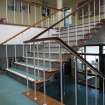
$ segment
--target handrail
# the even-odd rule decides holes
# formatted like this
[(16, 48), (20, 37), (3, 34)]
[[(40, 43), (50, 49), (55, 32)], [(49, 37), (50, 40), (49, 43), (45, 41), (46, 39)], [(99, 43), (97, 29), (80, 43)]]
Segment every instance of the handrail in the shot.
[(54, 15), (58, 12), (60, 11), (56, 11), (49, 16), (45, 17), (42, 19), (41, 19), (38, 21), (34, 23), (28, 27), (18, 33), (4, 41), (5, 42), (0, 43), (2, 45), (11, 40), (23, 33), (33, 27), (34, 27), (39, 24), (43, 21), (47, 20), (48, 18)]
[(29, 40), (28, 42), (32, 42), (33, 41), (40, 36), (46, 32), (51, 29), (58, 24), (70, 16), (74, 14), (75, 14), (75, 12), (79, 11), (81, 9), (93, 0), (87, 0), (83, 3), (84, 4), (79, 7), (75, 9), (74, 10), (74, 11), (60, 20), (49, 27), (43, 31), (41, 32), (37, 35)]
[[(87, 61), (86, 62), (86, 58), (85, 60), (82, 56), (79, 56), (81, 55), (74, 50), (74, 49), (64, 42), (61, 38), (55, 37), (49, 37), (45, 38), (42, 38), (34, 40), (34, 42), (42, 41), (51, 40), (57, 41), (57, 42), (61, 44), (59, 45), (61, 45), (66, 49), (80, 60), (89, 67), (90, 67), (90, 69), (97, 73), (99, 76), (105, 79), (105, 75), (99, 71), (98, 70), (98, 69), (93, 66)], [(26, 44), (28, 41), (25, 41)]]

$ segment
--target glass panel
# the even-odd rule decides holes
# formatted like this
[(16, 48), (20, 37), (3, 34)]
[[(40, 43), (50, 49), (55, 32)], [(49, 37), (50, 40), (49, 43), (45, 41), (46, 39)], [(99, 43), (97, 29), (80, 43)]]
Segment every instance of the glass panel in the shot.
[[(97, 87), (99, 87), (99, 80), (98, 76), (96, 80), (96, 73), (87, 66), (84, 64), (83, 65), (83, 61), (82, 63), (78, 58), (77, 61), (77, 68), (76, 66), (77, 72), (77, 78), (78, 82), (83, 84), (86, 85), (86, 78), (87, 80), (88, 84), (87, 82), (88, 86), (95, 87), (96, 84), (95, 84), (97, 80)], [(86, 58), (94, 67), (98, 67), (99, 63), (98, 65), (98, 61), (99, 57), (97, 56), (92, 56), (88, 55), (90, 56), (86, 56)], [(74, 66), (74, 71), (75, 69), (75, 64)], [(86, 74), (86, 70), (87, 72), (87, 77)]]
[(105, 54), (105, 46), (103, 46), (103, 54)]
[(98, 54), (99, 52), (99, 46), (87, 46), (86, 49), (86, 53), (93, 53)]
[(84, 47), (81, 47), (78, 51), (78, 53), (84, 53)]
[(95, 67), (97, 67), (97, 65), (99, 62), (99, 57), (98, 56), (90, 55), (86, 55), (86, 60), (90, 63)]

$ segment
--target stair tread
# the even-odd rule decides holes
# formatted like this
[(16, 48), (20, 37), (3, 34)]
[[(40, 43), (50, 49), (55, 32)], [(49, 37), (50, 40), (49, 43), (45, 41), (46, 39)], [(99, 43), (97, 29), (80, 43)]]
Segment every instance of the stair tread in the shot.
[(23, 58), (30, 59), (34, 59), (44, 61), (55, 62), (59, 62), (62, 61), (58, 58), (59, 59), (55, 58), (48, 58), (36, 57), (35, 58), (31, 57), (25, 57)]
[(49, 80), (47, 79), (45, 80), (41, 77), (37, 77), (39, 76), (35, 77), (34, 74), (29, 74), (28, 72), (28, 76), (27, 78), (27, 73), (23, 71), (13, 68), (8, 68), (7, 71), (8, 71), (23, 78), (25, 79), (29, 79), (28, 80), (37, 84), (40, 84), (44, 82), (44, 81), (47, 82)]
[(42, 78), (37, 76), (36, 78), (34, 75), (35, 74), (28, 74), (28, 79), (27, 77), (27, 73), (24, 71), (14, 68), (7, 68), (9, 69), (5, 69), (8, 71), (19, 76), (25, 78), (23, 79), (27, 79), (33, 82), (36, 80), (40, 80), (39, 79), (41, 80)]
[[(43, 66), (45, 67), (41, 66), (37, 66), (36, 64), (35, 69), (41, 70), (39, 71), (44, 71), (48, 72), (57, 71), (59, 69), (55, 68), (50, 68), (47, 66), (48, 67)], [(27, 67), (34, 69), (34, 65), (30, 64), (25, 65), (27, 64), (26, 63), (20, 62), (15, 62), (15, 64), (16, 64)]]
[[(45, 52), (41, 51), (39, 52), (38, 53), (45, 54), (50, 54), (48, 53), (53, 54), (59, 54), (60, 52), (59, 51), (51, 52), (53, 51), (47, 52), (43, 51)], [(64, 54), (67, 54), (69, 52), (65, 51), (61, 51), (63, 55)], [(29, 51), (26, 53), (34, 53), (34, 52), (35, 51)], [(38, 52), (36, 50), (35, 52), (36, 53)]]

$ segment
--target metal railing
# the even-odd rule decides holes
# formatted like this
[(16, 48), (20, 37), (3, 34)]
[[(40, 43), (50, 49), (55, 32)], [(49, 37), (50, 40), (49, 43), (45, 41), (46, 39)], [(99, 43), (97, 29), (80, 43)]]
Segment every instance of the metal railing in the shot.
[[(74, 73), (73, 76), (74, 76), (75, 92), (75, 104), (73, 105), (78, 105), (78, 79), (77, 75), (79, 67), (78, 66), (78, 61), (82, 62), (83, 64), (84, 69), (85, 73), (85, 77), (86, 93), (86, 100), (85, 105), (89, 105), (89, 100), (88, 95), (89, 97), (88, 90), (89, 92), (88, 81), (88, 67), (90, 71), (94, 72), (94, 77), (95, 89), (97, 90), (98, 81), (99, 81), (97, 77), (100, 77), (103, 81), (102, 80), (103, 92), (103, 102), (102, 104), (104, 105), (104, 83), (105, 75), (98, 70), (98, 69), (93, 66), (87, 61), (85, 57), (84, 58), (79, 54), (76, 52), (78, 49), (79, 44), (80, 46), (79, 40), (81, 39), (85, 42), (89, 39), (88, 37), (86, 40), (86, 34), (90, 37), (89, 35), (92, 34), (91, 30), (94, 26), (95, 29), (96, 27), (97, 20), (99, 21), (97, 22), (100, 23), (102, 18), (101, 17), (100, 0), (99, 1), (99, 3), (98, 8), (99, 6), (98, 19), (97, 18), (96, 20), (96, 1), (94, 0), (94, 10), (92, 22), (93, 22), (92, 27), (91, 26), (91, 11), (90, 13), (91, 8), (90, 3), (91, 5), (92, 0), (87, 0), (89, 1), (84, 1), (83, 3), (74, 9), (72, 13), (68, 15), (56, 22), (52, 25), (50, 25), (48, 24), (49, 27), (31, 39), (24, 42), (23, 49), (24, 47), (23, 52), (25, 48), (26, 50), (27, 51), (23, 53), (23, 56), (26, 62), (26, 65), (24, 64), (26, 66), (27, 78), (27, 89), (29, 89), (28, 85), (29, 73), (29, 67), (34, 68), (34, 76), (38, 75), (36, 76), (40, 77), (41, 75), (43, 80), (44, 101), (43, 103), (44, 105), (48, 104), (46, 102), (46, 71), (51, 72), (54, 66), (56, 65), (57, 70), (61, 71), (60, 72), (60, 99), (62, 104), (64, 103), (64, 99), (63, 82), (63, 70), (64, 62), (71, 58), (73, 62), (73, 67), (72, 69)], [(70, 36), (70, 26), (68, 25), (67, 29), (68, 29), (66, 34), (67, 36), (67, 40), (64, 40), (64, 38), (62, 38), (62, 34), (65, 30), (63, 29), (62, 31), (62, 24), (64, 23), (65, 19), (67, 19), (71, 16), (75, 17), (74, 18), (74, 27), (73, 37), (74, 37), (70, 42), (71, 37)], [(54, 35), (50, 35), (50, 29), (54, 28), (57, 27), (58, 27), (58, 36), (54, 37), (52, 36)], [(88, 21), (87, 26), (87, 28), (85, 28), (85, 9), (84, 9), (87, 5), (87, 12), (88, 10), (86, 21)], [(82, 17), (79, 22), (78, 20), (78, 13), (81, 9), (82, 11)], [(8, 67), (8, 58), (7, 45), (6, 47), (6, 51), (7, 69)], [(28, 58), (27, 52), (33, 53), (33, 57), (32, 58)], [(54, 53), (56, 53), (58, 57), (56, 60), (51, 58)], [(30, 60), (29, 59), (33, 60), (33, 67), (31, 66), (27, 66)], [(98, 99), (97, 101), (98, 95), (99, 94), (96, 94), (95, 99), (95, 105), (98, 105)], [(2, 43), (3, 44), (14, 38), (20, 34), (20, 33), (15, 36)], [(78, 23), (82, 22), (82, 29), (80, 30), (79, 29), (81, 26), (79, 28)], [(45, 32), (49, 32), (48, 33), (47, 37), (42, 36)], [(82, 37), (83, 38), (79, 37), (79, 30), (80, 32), (81, 30)], [(36, 93), (36, 89), (37, 85), (35, 82), (34, 87)], [(73, 49), (73, 47), (75, 44), (76, 50)], [(16, 49), (15, 52), (15, 59), (17, 58), (16, 55)], [(37, 97), (36, 94), (34, 99), (37, 100)], [(22, 32), (24, 32), (29, 29), (27, 27), (27, 29)], [(30, 44), (30, 49), (28, 46), (29, 42)], [(40, 68), (42, 69), (43, 67), (43, 70), (39, 70)], [(85, 43), (82, 43), (83, 46)], [(24, 54), (24, 53), (26, 53), (25, 57)], [(39, 79), (38, 79), (39, 81), (41, 80)], [(71, 45), (72, 47), (69, 46)], [(67, 57), (68, 59), (65, 58)], [(66, 52), (65, 50), (66, 48)]]
[[(77, 96), (78, 92), (77, 94), (78, 85), (77, 81), (78, 77), (77, 76), (79, 67), (78, 69), (78, 62), (77, 62), (78, 60), (87, 68), (84, 74), (85, 79), (86, 91), (86, 105), (89, 105), (88, 90), (89, 86), (88, 88), (89, 84), (88, 83), (89, 79), (88, 79), (90, 75), (91, 75), (92, 78), (92, 75), (95, 83), (95, 89), (99, 88), (98, 87), (98, 82), (100, 77), (103, 81), (103, 86), (102, 84), (103, 88), (103, 104), (104, 102), (104, 83), (105, 75), (99, 71), (96, 67), (92, 66), (87, 60), (86, 62), (86, 59), (81, 56), (71, 47), (67, 44), (60, 38), (56, 37), (49, 37), (47, 38), (41, 38), (34, 40), (34, 46), (35, 44), (35, 43), (42, 42), (43, 42), (43, 45), (47, 44), (45, 43), (49, 41), (51, 42), (52, 41), (57, 44), (57, 42), (60, 46), (60, 50), (58, 49), (60, 56), (59, 54), (60, 62), (61, 62), (59, 66), (60, 71), (60, 75), (61, 83), (60, 81), (61, 86), (60, 84), (61, 94), (61, 103), (63, 103), (63, 86), (62, 82), (63, 80), (62, 73), (63, 67), (62, 69), (63, 62), (62, 64), (63, 60), (62, 57), (62, 53), (61, 49), (66, 49), (70, 54), (71, 55), (72, 55), (71, 59), (74, 59), (74, 64), (73, 68), (74, 67), (73, 69), (75, 73), (74, 72), (75, 84), (75, 105), (78, 105), (78, 94)], [(95, 101), (96, 105), (97, 105), (98, 101), (97, 102), (98, 93), (95, 97)], [(94, 75), (91, 74), (88, 74), (88, 69), (90, 69), (90, 71), (94, 72)], [(47, 92), (43, 93), (46, 94), (46, 93)]]

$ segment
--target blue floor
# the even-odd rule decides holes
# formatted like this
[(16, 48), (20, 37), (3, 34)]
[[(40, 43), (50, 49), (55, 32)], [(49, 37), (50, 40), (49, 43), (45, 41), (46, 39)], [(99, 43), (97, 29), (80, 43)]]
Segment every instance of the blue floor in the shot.
[(22, 94), (22, 93), (26, 91), (26, 87), (20, 83), (9, 77), (5, 75), (0, 75), (0, 105), (38, 105), (36, 104), (32, 101), (30, 100)]
[[(65, 90), (64, 95), (65, 93), (64, 98), (64, 104), (67, 105), (75, 105), (75, 86), (73, 82), (73, 81), (68, 78), (65, 78), (65, 84), (64, 89), (65, 87), (64, 92)], [(98, 91), (92, 88), (88, 88), (88, 105), (95, 105), (96, 97), (96, 93), (97, 95), (97, 102), (98, 104), (96, 105), (103, 105), (103, 96), (102, 91)], [(47, 86), (47, 94), (50, 96), (54, 97), (56, 99), (60, 100), (60, 95), (59, 86), (59, 82), (55, 81), (56, 82), (48, 83)], [(86, 87), (82, 85), (79, 85), (78, 83), (78, 105), (86, 105)], [(41, 91), (43, 90), (42, 88)]]
[[(20, 83), (8, 76), (4, 75), (0, 75), (0, 105), (38, 105), (36, 104), (32, 101), (30, 100), (22, 94), (22, 93), (26, 91), (26, 87)], [(74, 84), (69, 78), (65, 78), (65, 87), (64, 92), (65, 90), (64, 100), (64, 104), (67, 105), (75, 105), (75, 95), (74, 97), (75, 91)], [(96, 90), (91, 88), (88, 88), (88, 98), (89, 96), (88, 101), (89, 99), (88, 104), (89, 105), (95, 105), (95, 100), (96, 94), (98, 95), (97, 102), (98, 104), (96, 105), (103, 105), (102, 103), (103, 99), (102, 101), (103, 96), (102, 92)], [(59, 82), (57, 81), (53, 81), (55, 82), (48, 83), (47, 86), (47, 93), (50, 97), (51, 96), (56, 99), (60, 100), (60, 99)], [(86, 87), (82, 85), (78, 85), (78, 105), (86, 105)], [(42, 89), (41, 89), (42, 91), (44, 90)]]

